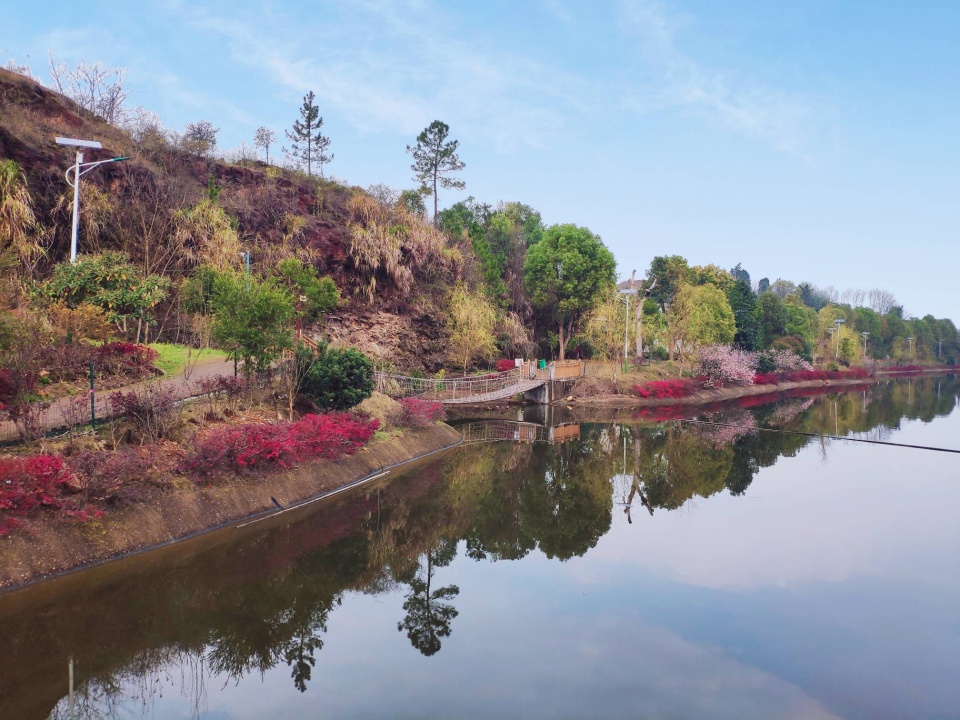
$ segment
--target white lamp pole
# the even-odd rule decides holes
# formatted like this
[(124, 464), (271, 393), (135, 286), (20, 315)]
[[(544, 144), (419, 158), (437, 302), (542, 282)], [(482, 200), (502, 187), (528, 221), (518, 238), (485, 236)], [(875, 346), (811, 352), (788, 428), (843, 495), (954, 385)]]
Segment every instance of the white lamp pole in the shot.
[[(122, 156), (100, 161), (84, 163), (83, 152), (77, 149), (75, 164), (67, 169), (65, 174), (67, 183), (73, 187), (74, 191), (70, 256), (70, 263), (76, 263), (77, 252), (80, 188), (80, 177), (87, 172), (103, 164), (128, 160), (128, 157)], [(82, 140), (62, 137), (55, 137), (56, 144), (81, 148), (102, 149), (101, 143), (97, 141)], [(71, 182), (71, 169), (73, 173), (73, 179)]]
[(623, 368), (623, 372), (626, 372), (626, 361), (628, 350), (629, 319), (630, 297), (638, 292), (636, 289), (622, 289), (618, 291), (620, 295), (624, 297), (626, 302), (625, 315), (625, 330), (624, 345)]
[(838, 318), (833, 321), (836, 327), (836, 345), (835, 358), (839, 358), (839, 350), (840, 328), (840, 324), (844, 323), (846, 319)]

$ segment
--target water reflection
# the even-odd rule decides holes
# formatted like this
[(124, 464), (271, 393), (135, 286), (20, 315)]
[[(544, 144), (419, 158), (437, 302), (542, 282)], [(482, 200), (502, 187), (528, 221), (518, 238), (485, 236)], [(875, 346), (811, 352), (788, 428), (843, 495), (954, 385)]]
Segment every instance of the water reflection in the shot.
[[(282, 668), (286, 687), (310, 694), (331, 626), (344, 606), (367, 597), (384, 599), (383, 626), (409, 640), (405, 652), (429, 658), (445, 650), (454, 633), (470, 633), (480, 614), (473, 596), (486, 592), (461, 563), (527, 560), (521, 566), (537, 569), (535, 558), (573, 562), (583, 556), (577, 571), (603, 575), (612, 549), (592, 550), (611, 530), (617, 502), (633, 532), (686, 505), (727, 492), (738, 503), (761, 471), (819, 441), (803, 436), (756, 431), (773, 428), (876, 438), (890, 436), (907, 418), (929, 422), (954, 410), (960, 388), (954, 377), (888, 383), (854, 392), (812, 397), (788, 397), (773, 406), (746, 402), (730, 410), (712, 409), (701, 417), (717, 417), (735, 428), (647, 422), (578, 425), (579, 439), (553, 445), (535, 442), (519, 433), (513, 442), (479, 443), (405, 478), (378, 485), (279, 528), (208, 541), (192, 550), (115, 565), (0, 598), (0, 622), (5, 629), (0, 656), (0, 718), (68, 717), (66, 670), (73, 657), (77, 684), (75, 717), (139, 717), (147, 707), (159, 717), (203, 716), (211, 700), (249, 678), (270, 678)], [(646, 603), (649, 619), (682, 626), (729, 602), (722, 597), (702, 602), (695, 593), (664, 589), (622, 598), (610, 580), (599, 604)], [(716, 630), (684, 629), (685, 636), (728, 646), (757, 635), (757, 631), (737, 624), (738, 640)], [(681, 619), (652, 599), (661, 595), (691, 610)], [(178, 687), (181, 704), (164, 714), (163, 688)], [(758, 667), (776, 667), (783, 662), (758, 651), (745, 652)], [(664, 647), (675, 645), (659, 625), (646, 632)], [(543, 605), (546, 599), (528, 581), (521, 594)], [(620, 545), (633, 561), (652, 562), (640, 549)], [(536, 631), (551, 633), (550, 622), (566, 622), (546, 613)], [(777, 676), (802, 677), (804, 670), (784, 666)], [(275, 703), (286, 703), (284, 691), (270, 690)], [(512, 640), (519, 648), (530, 640), (520, 633)], [(717, 562), (706, 548), (699, 560)], [(378, 645), (372, 652), (393, 652)]]

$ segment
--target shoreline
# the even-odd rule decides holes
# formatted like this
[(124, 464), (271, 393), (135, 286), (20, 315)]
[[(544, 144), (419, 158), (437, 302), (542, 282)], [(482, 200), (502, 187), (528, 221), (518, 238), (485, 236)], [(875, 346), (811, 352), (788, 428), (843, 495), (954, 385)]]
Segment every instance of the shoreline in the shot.
[[(461, 444), (462, 436), (448, 425), (439, 423), (423, 430), (408, 431), (399, 436), (375, 440), (351, 456), (308, 463), (290, 470), (272, 473), (261, 478), (235, 477), (216, 485), (199, 486), (187, 481), (155, 502), (110, 511), (102, 518), (84, 523), (42, 522), (30, 532), (0, 538), (0, 595), (114, 561), (157, 550), (230, 528), (241, 529), (285, 515), (410, 467)], [(276, 497), (282, 508), (273, 503)]]
[(683, 405), (698, 406), (738, 399), (744, 397), (763, 395), (771, 395), (798, 388), (838, 387), (874, 384), (879, 381), (957, 373), (955, 368), (945, 368), (906, 373), (890, 373), (878, 372), (865, 378), (852, 378), (794, 381), (760, 385), (734, 386), (712, 389), (702, 389), (682, 398), (641, 398), (634, 395), (606, 395), (590, 397), (582, 397), (572, 396), (574, 400), (568, 401), (566, 397), (554, 402), (553, 405), (622, 409)]

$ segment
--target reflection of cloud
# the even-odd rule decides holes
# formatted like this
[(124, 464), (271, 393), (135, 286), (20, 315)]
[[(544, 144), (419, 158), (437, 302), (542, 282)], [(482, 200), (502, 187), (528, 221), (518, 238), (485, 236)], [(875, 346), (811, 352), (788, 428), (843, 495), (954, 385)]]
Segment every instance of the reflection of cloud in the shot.
[[(207, 684), (226, 691), (210, 699), (229, 717), (301, 718), (316, 712), (315, 698), (323, 698), (324, 714), (331, 717), (463, 717), (481, 718), (632, 717), (683, 717), (725, 720), (774, 717), (789, 720), (834, 720), (837, 716), (796, 685), (740, 661), (711, 646), (690, 642), (672, 631), (645, 623), (632, 599), (621, 593), (601, 593), (584, 602), (564, 574), (566, 565), (544, 561), (535, 568), (527, 563), (495, 564), (497, 578), (472, 598), (460, 598), (458, 606), (472, 621), (458, 628), (434, 661), (422, 659), (406, 642), (394, 642), (396, 616), (402, 613), (399, 594), (388, 599), (351, 594), (332, 616), (327, 640), (306, 696), (291, 691), (289, 669), (282, 663), (265, 674), (249, 676), (235, 686), (216, 677)], [(162, 702), (180, 693), (172, 687), (157, 704), (157, 717), (164, 717)], [(533, 571), (533, 577), (515, 586), (509, 579)], [(170, 666), (163, 677), (190, 677)], [(545, 587), (537, 587), (538, 581), (550, 586), (548, 608), (543, 607)], [(482, 574), (494, 566), (471, 565), (469, 569)]]
[(700, 111), (742, 134), (770, 141), (779, 149), (801, 158), (807, 158), (808, 134), (818, 115), (815, 105), (809, 98), (775, 89), (731, 73), (708, 67), (681, 51), (676, 41), (676, 33), (682, 22), (669, 13), (663, 4), (654, 0), (622, 0), (621, 17), (623, 30), (637, 37), (648, 68), (648, 77), (640, 81), (638, 86), (624, 93), (621, 100), (625, 106), (639, 113), (646, 113), (671, 107), (687, 108)]
[[(821, 464), (816, 442), (807, 445), (794, 457), (780, 457), (774, 466), (760, 470), (744, 496), (716, 495), (700, 502), (695, 513), (659, 512), (628, 525), (614, 522), (613, 529), (590, 553), (591, 560), (636, 564), (685, 583), (713, 588), (749, 589), (766, 586), (788, 586), (815, 581), (841, 581), (860, 576), (943, 585), (960, 583), (960, 577), (943, 571), (944, 553), (958, 544), (954, 513), (960, 502), (960, 485), (947, 480), (957, 475), (948, 456), (907, 449), (881, 448), (838, 442), (829, 447), (829, 463)], [(956, 415), (925, 426), (925, 435), (902, 441), (929, 444), (934, 435), (956, 433), (960, 420)]]

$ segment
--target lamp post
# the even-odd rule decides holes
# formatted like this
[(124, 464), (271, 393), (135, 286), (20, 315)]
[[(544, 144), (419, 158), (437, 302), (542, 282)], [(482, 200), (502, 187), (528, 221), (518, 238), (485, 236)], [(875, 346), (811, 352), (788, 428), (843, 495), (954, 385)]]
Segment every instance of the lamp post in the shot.
[(914, 337), (908, 337), (907, 340), (911, 356), (911, 360), (915, 359), (915, 349), (913, 343), (915, 339)]
[(863, 352), (864, 360), (866, 360), (867, 356), (867, 339), (870, 334), (869, 332), (860, 332), (863, 338), (864, 346)]
[(937, 353), (938, 361), (941, 357), (942, 341), (942, 338), (938, 338), (937, 342), (938, 344), (938, 348)]
[(621, 289), (617, 292), (625, 298), (626, 305), (625, 312), (625, 328), (624, 345), (623, 368), (623, 372), (626, 373), (626, 361), (628, 350), (629, 319), (630, 297), (638, 292), (636, 289)]
[[(121, 156), (99, 161), (84, 163), (83, 153), (79, 148), (76, 153), (76, 162), (65, 171), (66, 182), (74, 189), (70, 256), (70, 263), (76, 263), (77, 249), (80, 189), (80, 177), (102, 164), (125, 161), (130, 157)], [(101, 143), (97, 141), (84, 140), (60, 137), (55, 137), (56, 144), (80, 148), (102, 149)], [(74, 176), (71, 182), (71, 170)]]
[(836, 328), (835, 336), (836, 340), (835, 358), (839, 359), (839, 349), (840, 329), (840, 325), (846, 321), (842, 318), (838, 318), (834, 320), (834, 324)]

